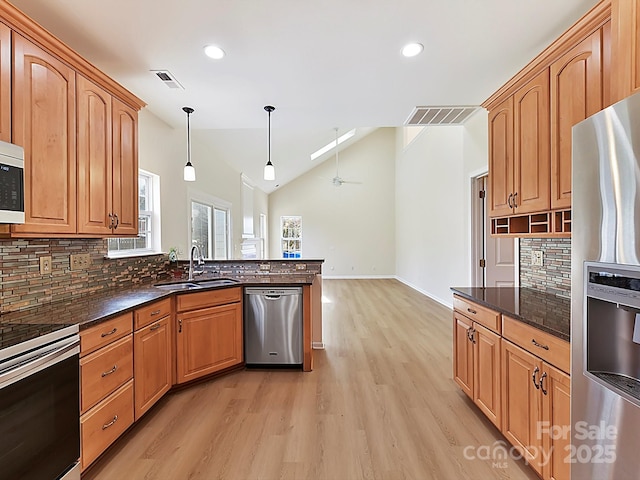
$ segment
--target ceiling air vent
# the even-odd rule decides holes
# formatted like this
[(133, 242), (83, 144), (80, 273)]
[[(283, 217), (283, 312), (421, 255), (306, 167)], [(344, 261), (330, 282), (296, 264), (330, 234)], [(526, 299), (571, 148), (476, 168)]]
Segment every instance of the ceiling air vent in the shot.
[(168, 70), (151, 70), (162, 82), (170, 88), (175, 89), (185, 89), (175, 78)]
[(460, 125), (481, 107), (477, 106), (434, 106), (430, 107), (415, 107), (405, 123), (405, 125), (413, 125), (417, 126), (432, 125)]

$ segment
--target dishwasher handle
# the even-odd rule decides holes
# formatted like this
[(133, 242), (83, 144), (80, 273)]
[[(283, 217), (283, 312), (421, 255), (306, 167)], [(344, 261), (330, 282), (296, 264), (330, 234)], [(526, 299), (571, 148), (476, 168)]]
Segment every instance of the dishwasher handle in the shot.
[(282, 296), (283, 295), (279, 295), (267, 294), (269, 295), (264, 295), (264, 298), (268, 300), (277, 300), (281, 298)]

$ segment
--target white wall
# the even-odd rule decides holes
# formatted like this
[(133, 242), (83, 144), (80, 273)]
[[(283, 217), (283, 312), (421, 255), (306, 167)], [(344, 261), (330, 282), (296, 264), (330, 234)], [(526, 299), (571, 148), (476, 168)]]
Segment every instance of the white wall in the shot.
[(331, 178), (335, 176), (335, 156), (269, 195), (270, 258), (280, 258), (279, 225), (281, 216), (301, 214), (303, 230), (302, 253), (303, 258), (324, 259), (323, 276), (355, 277), (390, 276), (395, 275), (395, 221), (394, 194), (395, 128), (380, 128), (339, 153), (340, 177), (360, 181), (359, 185), (346, 184), (339, 187), (332, 186)]
[(487, 132), (486, 113), (480, 111), (463, 126), (449, 126), (427, 127), (407, 148), (403, 149), (403, 128), (397, 129), (396, 186), (396, 275), (402, 281), (446, 305), (452, 305), (450, 286), (465, 286), (470, 284), (470, 175), (487, 166)]
[[(144, 108), (139, 115), (139, 168), (160, 175), (162, 231), (162, 249), (165, 253), (171, 247), (177, 247), (181, 259), (188, 259), (188, 227), (189, 205), (188, 188), (222, 199), (232, 204), (231, 217), (233, 256), (239, 258), (242, 233), (241, 174), (232, 168), (221, 158), (212, 158), (203, 143), (198, 140), (198, 133), (192, 130), (192, 162), (196, 169), (196, 182), (187, 182), (183, 181), (183, 170), (187, 155), (186, 129), (174, 129)], [(254, 190), (254, 215), (256, 219), (260, 211), (266, 211), (267, 195), (258, 188)]]

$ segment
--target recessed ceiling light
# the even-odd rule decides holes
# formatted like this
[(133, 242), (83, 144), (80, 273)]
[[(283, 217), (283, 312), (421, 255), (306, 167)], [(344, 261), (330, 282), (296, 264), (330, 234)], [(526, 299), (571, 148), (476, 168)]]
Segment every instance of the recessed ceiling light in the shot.
[(214, 45), (209, 45), (205, 47), (204, 46), (204, 51), (207, 56), (213, 59), (221, 59), (225, 56), (225, 52), (219, 47)]
[(422, 52), (424, 48), (422, 44), (418, 43), (411, 43), (406, 45), (405, 45), (402, 50), (402, 55), (406, 57), (413, 57), (418, 55)]

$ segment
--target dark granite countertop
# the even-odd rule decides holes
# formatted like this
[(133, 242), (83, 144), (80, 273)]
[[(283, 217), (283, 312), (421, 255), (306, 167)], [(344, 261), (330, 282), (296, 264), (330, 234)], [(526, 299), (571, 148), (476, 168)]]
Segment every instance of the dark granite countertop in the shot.
[(464, 298), (509, 316), (564, 340), (570, 341), (570, 299), (553, 294), (529, 288), (503, 287), (451, 287), (452, 291)]
[[(17, 311), (0, 313), (0, 349), (28, 340), (66, 326), (76, 324), (82, 330), (112, 317), (140, 307), (148, 303), (180, 293), (192, 293), (215, 289), (262, 285), (308, 285), (314, 281), (315, 275), (306, 274), (270, 274), (242, 275), (233, 277), (238, 283), (223, 286), (188, 290), (169, 290), (157, 288), (152, 284), (134, 284), (127, 288), (113, 289), (104, 289), (71, 298), (51, 302)], [(187, 279), (172, 279), (168, 277), (154, 283), (161, 283), (187, 281)], [(218, 276), (197, 276), (195, 281), (200, 281), (221, 278)]]

